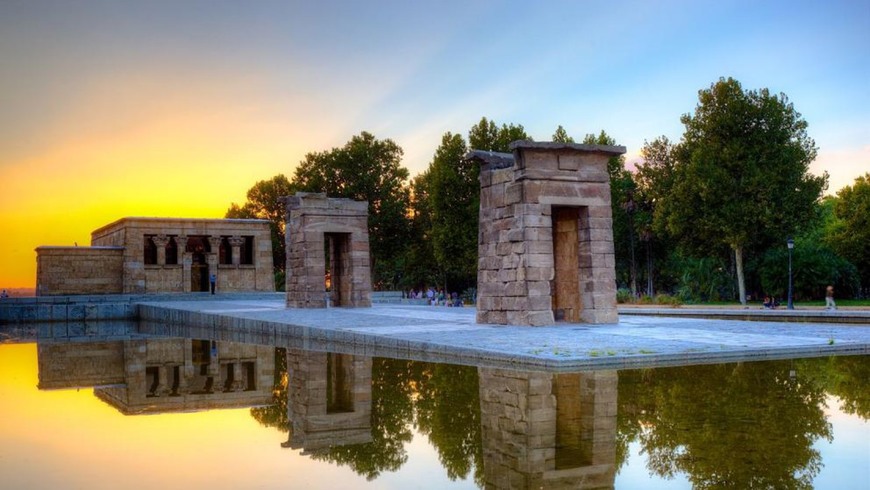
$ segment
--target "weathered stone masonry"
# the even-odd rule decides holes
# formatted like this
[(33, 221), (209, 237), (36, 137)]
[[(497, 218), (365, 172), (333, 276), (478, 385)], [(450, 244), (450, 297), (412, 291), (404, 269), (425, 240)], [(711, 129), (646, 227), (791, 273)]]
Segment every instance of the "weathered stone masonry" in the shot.
[(501, 369), (478, 368), (485, 488), (545, 488), (550, 489), (613, 488), (616, 474), (616, 445), (618, 376), (616, 371), (597, 371), (582, 373), (519, 372)]
[(473, 151), (467, 157), (480, 161), (480, 212), (477, 322), (522, 325), (549, 325), (558, 321), (594, 323), (617, 323), (615, 272), (609, 178), (606, 161), (625, 152), (625, 147), (517, 141), (511, 144), (513, 154)]
[[(328, 306), (371, 307), (371, 281), (368, 224), (368, 202), (328, 197), (323, 193), (301, 193), (283, 198), (287, 209), (286, 246), (287, 255), (286, 274), (286, 303), (288, 307), (303, 308), (323, 308)], [(330, 281), (330, 290), (326, 292), (326, 278), (328, 272)]]
[(209, 275), (216, 275), (218, 292), (257, 291), (274, 291), (274, 284), (271, 239), (268, 221), (243, 219), (131, 218), (123, 218), (91, 232), (91, 247), (37, 247), (37, 295), (98, 294), (121, 293), (130, 294), (209, 291)]

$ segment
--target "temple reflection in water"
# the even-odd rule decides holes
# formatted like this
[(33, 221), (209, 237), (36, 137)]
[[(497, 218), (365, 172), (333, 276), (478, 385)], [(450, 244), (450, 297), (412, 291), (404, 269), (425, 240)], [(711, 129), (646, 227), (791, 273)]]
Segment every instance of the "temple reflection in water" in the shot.
[(866, 356), (680, 367), (623, 371), (607, 370), (572, 372), (525, 371), (483, 366), (463, 366), (259, 345), (200, 338), (162, 338), (132, 334), (119, 338), (43, 338), (37, 343), (38, 385), (41, 390), (93, 387), (96, 396), (126, 415), (251, 407), (250, 415), (264, 426), (276, 428), (275, 446), (295, 449), (296, 456), (347, 468), (370, 481), (399, 470), (407, 463), (409, 447), (415, 433), (427, 438), (451, 482), (471, 479), (480, 488), (615, 488), (630, 455), (629, 443), (650, 460), (644, 464), (649, 474), (668, 479), (681, 474), (694, 486), (719, 486), (726, 483), (766, 487), (810, 487), (824, 466), (817, 441), (833, 440), (833, 430), (823, 408), (834, 395), (848, 412), (864, 418), (869, 414), (866, 381), (870, 367)]
[(137, 339), (81, 343), (77, 342), (38, 343), (39, 388), (51, 389), (93, 386), (95, 395), (125, 414), (152, 413), (246, 407), (271, 403), (275, 372), (274, 348), (230, 342), (176, 338), (143, 338)]

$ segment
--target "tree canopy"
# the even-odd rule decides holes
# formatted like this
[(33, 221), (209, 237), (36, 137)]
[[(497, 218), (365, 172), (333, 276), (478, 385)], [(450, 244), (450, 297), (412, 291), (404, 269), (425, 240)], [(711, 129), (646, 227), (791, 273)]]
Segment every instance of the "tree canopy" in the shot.
[(827, 174), (816, 178), (807, 171), (816, 154), (815, 142), (807, 135), (807, 125), (784, 94), (771, 95), (767, 89), (745, 91), (737, 80), (724, 78), (699, 93), (699, 102), (694, 113), (681, 116), (685, 131), (676, 151), (673, 185), (659, 217), (671, 235), (685, 247), (702, 255), (721, 245), (727, 245), (735, 254), (740, 300), (745, 303), (745, 288), (743, 270), (743, 251), (751, 247), (765, 247), (777, 241), (783, 242), (805, 225), (827, 184)]
[(340, 148), (334, 148), (328, 151), (308, 153), (295, 171), (292, 184), (296, 191), (311, 192), (324, 192), (330, 197), (369, 201), (369, 229), (373, 279), (374, 283), (393, 287), (398, 280), (399, 267), (397, 263), (404, 251), (410, 225), (406, 212), (409, 206), (408, 170), (401, 166), (402, 149), (390, 139), (378, 140), (371, 133), (362, 132)]
[(856, 179), (853, 185), (845, 187), (838, 191), (834, 203), (834, 213), (836, 220), (828, 240), (831, 245), (840, 255), (853, 263), (861, 276), (864, 288), (870, 287), (870, 173), (866, 173)]
[(286, 264), (285, 239), (286, 212), (280, 198), (294, 193), (294, 187), (284, 174), (279, 174), (269, 179), (256, 182), (247, 192), (247, 201), (241, 206), (233, 202), (225, 214), (225, 218), (269, 219), (272, 242), (273, 266), (276, 272), (276, 289), (282, 289), (284, 285), (283, 276)]

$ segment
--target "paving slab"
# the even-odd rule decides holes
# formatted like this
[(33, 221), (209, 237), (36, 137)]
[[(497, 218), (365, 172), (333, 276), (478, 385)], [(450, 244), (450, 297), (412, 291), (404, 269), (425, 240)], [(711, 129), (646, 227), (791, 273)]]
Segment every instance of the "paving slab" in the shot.
[(870, 325), (823, 323), (798, 323), (624, 315), (616, 325), (571, 324), (537, 327), (475, 324), (475, 309), (386, 304), (376, 304), (369, 308), (288, 309), (281, 300), (229, 300), (224, 301), (168, 301), (139, 303), (140, 328), (160, 330), (160, 325), (173, 324), (176, 334), (180, 325), (196, 329), (199, 335), (207, 334), (225, 340), (244, 339), (284, 346), (452, 363), (561, 370), (595, 369), (713, 363), (736, 361), (842, 355), (870, 355)]

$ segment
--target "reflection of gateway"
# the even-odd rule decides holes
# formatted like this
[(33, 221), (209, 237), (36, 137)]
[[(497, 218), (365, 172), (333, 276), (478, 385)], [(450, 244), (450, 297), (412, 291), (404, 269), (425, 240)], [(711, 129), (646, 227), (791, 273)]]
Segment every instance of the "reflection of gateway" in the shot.
[(287, 356), (289, 382), (288, 419), (291, 425), (290, 439), (281, 446), (297, 449), (302, 448), (304, 454), (338, 445), (358, 444), (371, 442), (371, 411), (372, 407), (371, 382), (372, 361), (370, 357), (355, 356), (343, 354), (310, 352), (290, 349)]
[(538, 372), (520, 372), (479, 367), (482, 433), (484, 456), (484, 471), (487, 488), (614, 488), (616, 467), (616, 423), (618, 378), (616, 370), (558, 374)]
[(244, 407), (271, 404), (274, 379), (274, 348), (229, 342), (174, 338), (170, 339), (145, 339), (80, 343), (39, 343), (38, 348), (40, 389), (49, 389), (94, 386), (95, 395), (126, 414)]

